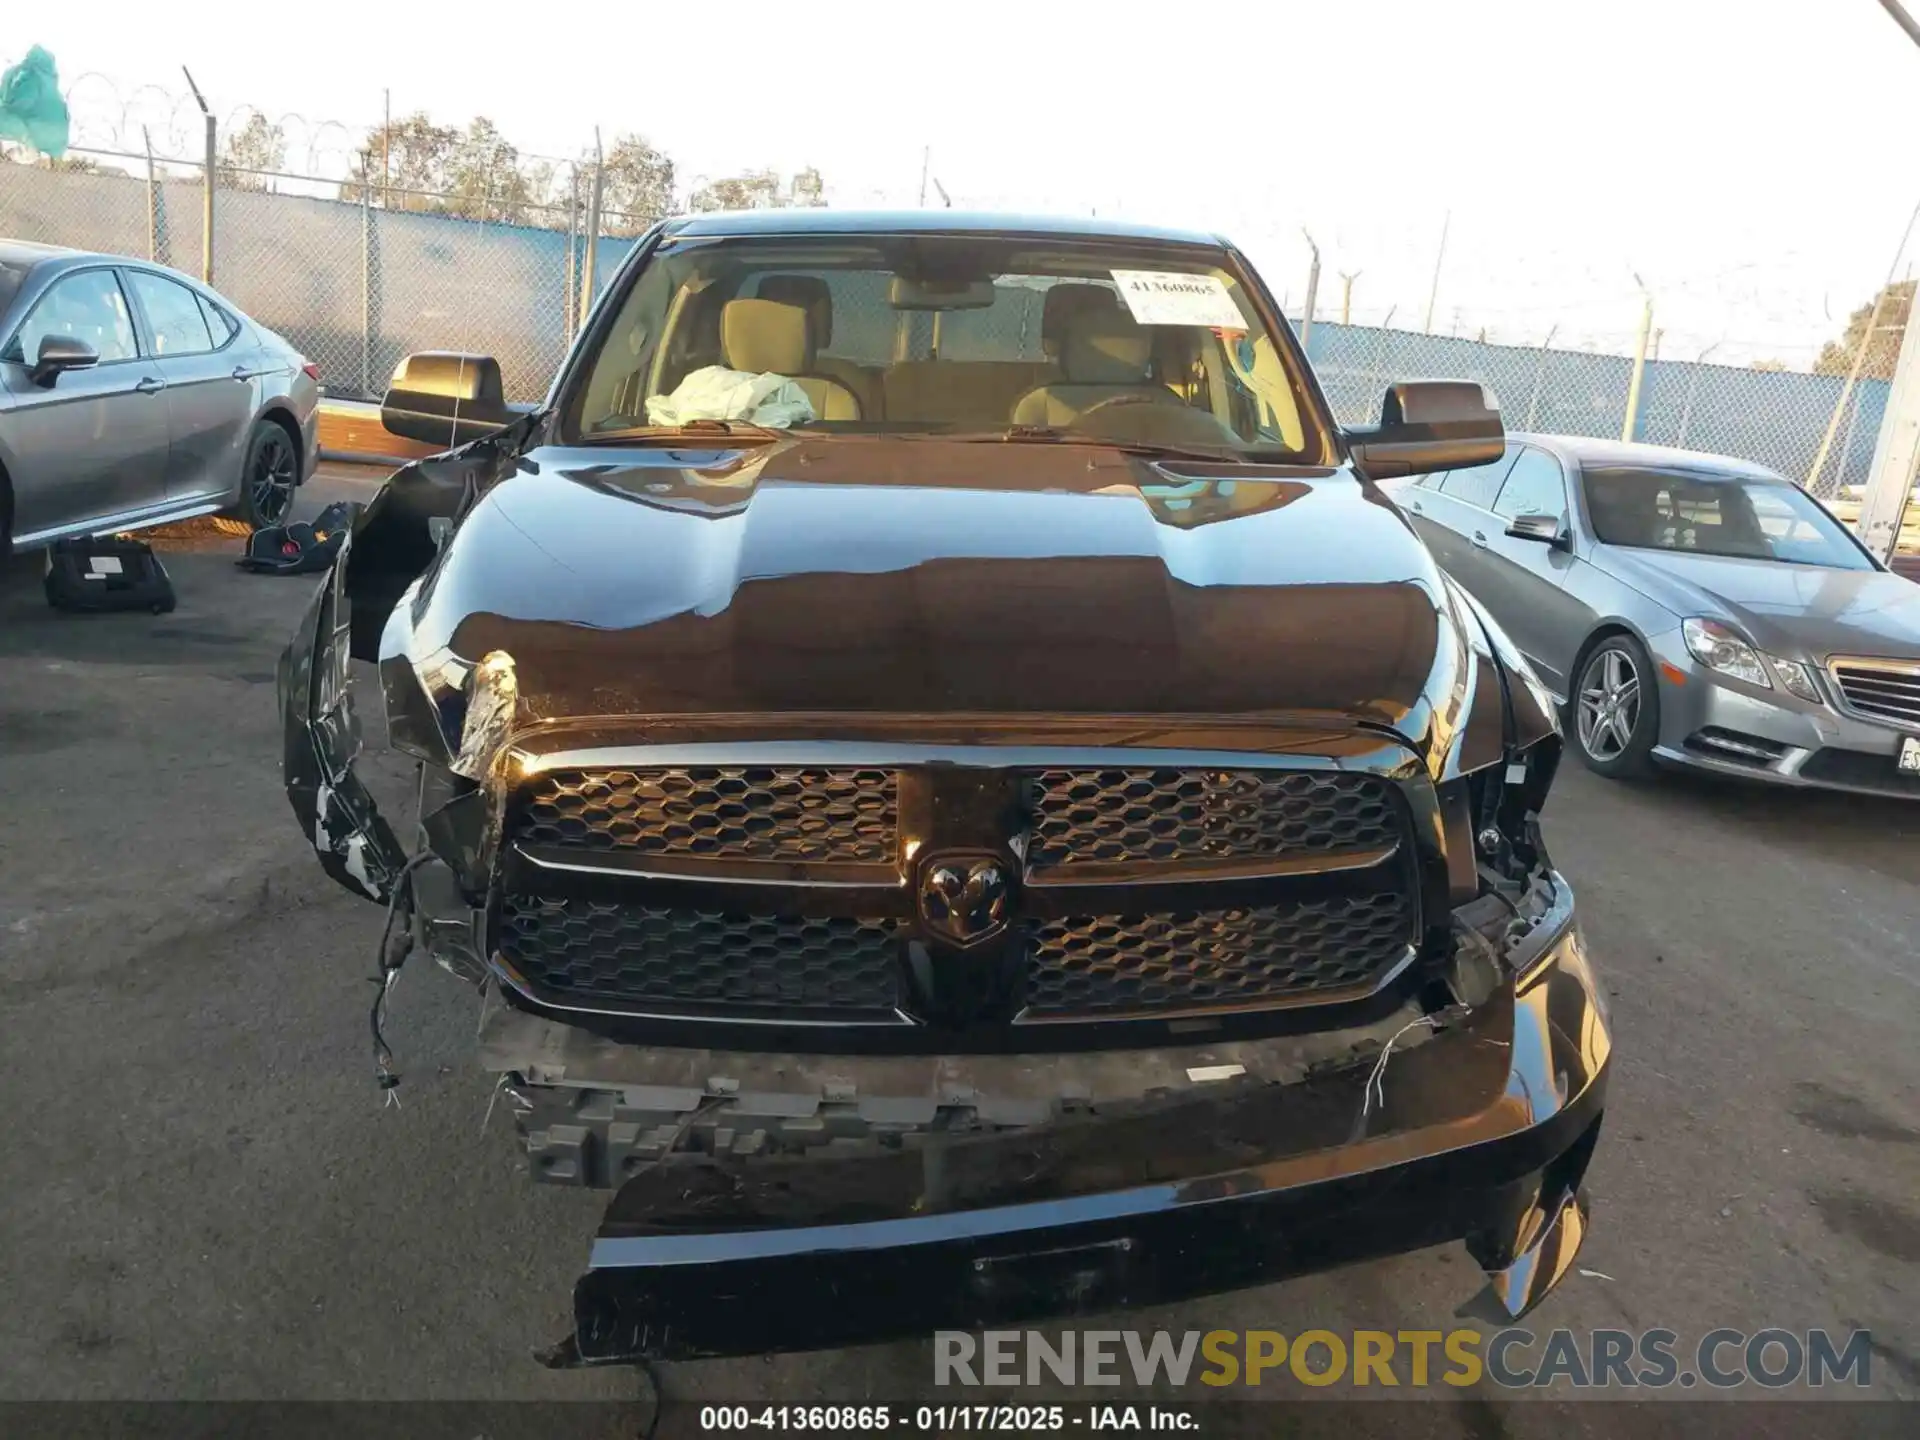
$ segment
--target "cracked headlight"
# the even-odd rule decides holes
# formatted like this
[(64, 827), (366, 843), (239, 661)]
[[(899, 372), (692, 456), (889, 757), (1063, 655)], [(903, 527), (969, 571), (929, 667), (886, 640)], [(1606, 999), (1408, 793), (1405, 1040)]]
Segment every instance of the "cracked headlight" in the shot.
[(1697, 661), (1711, 670), (1737, 678), (1760, 688), (1772, 689), (1772, 683), (1757, 651), (1734, 630), (1718, 621), (1702, 618), (1690, 618), (1683, 622), (1682, 633), (1687, 649)]
[(515, 665), (511, 654), (497, 650), (488, 653), (468, 675), (468, 697), (459, 752), (448, 767), (453, 773), (475, 781), (483, 778), (495, 755), (511, 731), (517, 712), (519, 695)]

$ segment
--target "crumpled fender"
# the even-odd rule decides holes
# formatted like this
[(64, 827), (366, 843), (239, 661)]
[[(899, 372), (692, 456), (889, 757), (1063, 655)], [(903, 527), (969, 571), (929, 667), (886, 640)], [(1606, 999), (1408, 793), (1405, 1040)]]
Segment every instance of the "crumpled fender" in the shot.
[(490, 436), (399, 469), (356, 515), (338, 555), (307, 608), (277, 667), (277, 690), (283, 730), (283, 782), (294, 813), (328, 874), (352, 893), (384, 905), (390, 902), (407, 863), (406, 852), (352, 766), (362, 743), (352, 701), (351, 660), (377, 661), (380, 632), (395, 604), (435, 559), (440, 545), (432, 522), (439, 518), (456, 525), (480, 494), (510, 469), (544, 416), (532, 413)]

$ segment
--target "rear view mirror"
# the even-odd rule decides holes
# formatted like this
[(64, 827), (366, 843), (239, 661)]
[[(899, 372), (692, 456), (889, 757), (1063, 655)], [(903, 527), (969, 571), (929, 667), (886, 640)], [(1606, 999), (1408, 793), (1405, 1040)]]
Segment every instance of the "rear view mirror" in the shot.
[(954, 280), (928, 277), (916, 279), (896, 274), (890, 283), (888, 302), (893, 309), (912, 311), (936, 311), (991, 308), (995, 301), (995, 289), (990, 279)]
[(1501, 458), (1506, 447), (1501, 415), (1482, 386), (1471, 381), (1406, 381), (1391, 385), (1383, 396), (1381, 423), (1368, 427), (1351, 427), (1344, 432), (1354, 464), (1370, 479), (1379, 479), (1489, 464)]
[(1567, 542), (1558, 517), (1547, 515), (1521, 515), (1513, 518), (1506, 528), (1505, 534), (1510, 537), (1543, 543), (1553, 548), (1565, 548)]
[(518, 413), (506, 404), (500, 367), (494, 357), (446, 352), (418, 352), (402, 358), (382, 402), (381, 419), (390, 433), (448, 449), (489, 434), (513, 420)]
[(43, 387), (52, 385), (60, 374), (67, 371), (90, 368), (98, 364), (99, 356), (95, 347), (86, 341), (73, 336), (48, 333), (41, 339), (35, 360), (28, 375), (32, 383)]

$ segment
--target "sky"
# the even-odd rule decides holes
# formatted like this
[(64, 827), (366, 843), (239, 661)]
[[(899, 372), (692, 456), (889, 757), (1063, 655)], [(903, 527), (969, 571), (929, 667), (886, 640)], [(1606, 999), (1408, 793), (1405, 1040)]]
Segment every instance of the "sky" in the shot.
[(1310, 233), (1322, 254), (1316, 314), (1338, 321), (1346, 271), (1355, 322), (1425, 329), (1431, 293), (1433, 330), (1508, 342), (1628, 352), (1650, 294), (1661, 358), (1805, 364), (1885, 278), (1920, 195), (1920, 168), (1903, 163), (1902, 145), (1920, 133), (1920, 53), (1873, 0), (1230, 0), (1184, 6), (981, 0), (955, 5), (828, 0), (805, 6), (744, 0), (699, 6), (368, 3), (350, 0), (294, 8), (267, 25), (257, 4), (92, 0), (8, 17), (0, 61), (46, 46), (83, 119), (181, 109), (184, 63), (222, 118), (260, 109), (332, 172), (385, 105), (457, 125), (484, 113), (525, 153), (573, 157), (601, 133), (640, 132), (675, 158), (684, 179), (818, 166), (836, 205), (917, 205), (924, 162), (957, 207), (1119, 216), (1222, 231), (1243, 247), (1296, 315), (1308, 290)]

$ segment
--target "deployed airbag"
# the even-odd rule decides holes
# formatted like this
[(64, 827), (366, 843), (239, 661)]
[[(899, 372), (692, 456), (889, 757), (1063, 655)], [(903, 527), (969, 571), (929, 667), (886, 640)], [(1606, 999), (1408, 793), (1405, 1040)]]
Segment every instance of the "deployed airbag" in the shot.
[(647, 419), (656, 426), (678, 426), (697, 420), (741, 421), (774, 428), (784, 428), (816, 419), (813, 406), (800, 386), (786, 376), (768, 372), (757, 374), (710, 365), (690, 373), (671, 394), (650, 397), (646, 403)]

